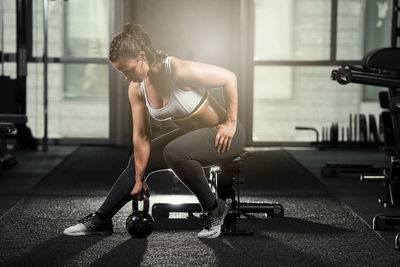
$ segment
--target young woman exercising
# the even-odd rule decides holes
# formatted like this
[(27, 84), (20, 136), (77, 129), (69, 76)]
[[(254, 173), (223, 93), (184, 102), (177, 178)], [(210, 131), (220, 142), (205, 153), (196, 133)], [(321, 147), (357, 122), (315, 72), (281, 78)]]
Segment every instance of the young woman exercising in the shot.
[[(94, 213), (79, 220), (77, 224), (66, 229), (63, 234), (76, 236), (91, 234), (109, 234), (113, 232), (112, 217), (133, 197), (141, 201), (144, 194), (149, 195), (149, 189), (146, 183), (147, 175), (153, 171), (170, 167), (181, 181), (198, 199), (203, 211), (206, 215), (203, 229), (197, 236), (201, 238), (214, 238), (219, 236), (228, 208), (224, 200), (214, 197), (205, 176), (202, 166), (230, 160), (237, 156), (242, 151), (245, 141), (244, 129), (237, 119), (238, 100), (237, 93), (237, 82), (235, 74), (223, 68), (168, 56), (154, 49), (148, 36), (138, 24), (126, 24), (122, 32), (115, 36), (110, 45), (109, 59), (113, 66), (130, 81), (128, 95), (131, 107), (133, 124), (133, 142), (134, 152), (130, 159), (127, 167), (118, 178), (101, 207)], [(179, 128), (151, 140), (150, 115), (157, 120), (172, 120)], [(207, 88), (223, 87), (227, 102), (226, 110), (217, 103), (206, 89)]]

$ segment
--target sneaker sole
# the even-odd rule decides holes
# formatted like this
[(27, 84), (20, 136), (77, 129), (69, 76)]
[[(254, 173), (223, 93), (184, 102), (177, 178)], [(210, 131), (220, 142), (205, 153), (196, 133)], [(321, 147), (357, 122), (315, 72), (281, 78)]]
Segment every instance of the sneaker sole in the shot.
[(218, 230), (213, 231), (207, 235), (198, 235), (199, 238), (206, 238), (210, 239), (219, 237), (221, 233), (221, 226), (218, 226)]
[(105, 236), (113, 234), (113, 230), (107, 230), (109, 231), (104, 231), (88, 232), (79, 232), (71, 233), (65, 232), (62, 234), (69, 236), (77, 236), (94, 235), (101, 235)]

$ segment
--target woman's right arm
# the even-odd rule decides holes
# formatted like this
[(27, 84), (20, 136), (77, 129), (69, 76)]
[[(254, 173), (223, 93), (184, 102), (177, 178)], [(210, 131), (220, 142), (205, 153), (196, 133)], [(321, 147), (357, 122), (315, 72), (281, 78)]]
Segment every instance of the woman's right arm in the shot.
[[(147, 165), (150, 153), (151, 135), (150, 120), (144, 97), (140, 89), (140, 83), (130, 82), (128, 91), (129, 99), (131, 107), (132, 114), (133, 128), (133, 145), (135, 168), (135, 175), (136, 185), (141, 185), (144, 181), (145, 170)], [(135, 193), (141, 193), (142, 189), (144, 191), (148, 190), (146, 185), (146, 188), (140, 188), (140, 192)]]

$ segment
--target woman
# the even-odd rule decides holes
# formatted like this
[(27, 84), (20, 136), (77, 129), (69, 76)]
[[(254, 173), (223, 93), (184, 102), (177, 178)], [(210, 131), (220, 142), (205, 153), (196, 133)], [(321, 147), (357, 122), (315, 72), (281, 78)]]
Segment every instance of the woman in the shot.
[[(103, 204), (96, 212), (83, 218), (75, 225), (68, 228), (63, 233), (67, 235), (110, 234), (114, 230), (111, 219), (132, 197), (142, 201), (143, 193), (149, 196), (149, 189), (145, 180), (152, 171), (160, 169), (171, 168), (177, 176), (197, 197), (205, 214), (204, 229), (197, 235), (202, 238), (214, 238), (219, 236), (224, 219), (228, 211), (228, 204), (213, 195), (205, 176), (202, 166), (233, 159), (243, 149), (245, 140), (244, 130), (237, 118), (237, 82), (235, 74), (222, 68), (167, 56), (153, 48), (149, 36), (145, 33), (140, 25), (126, 24), (123, 31), (114, 37), (110, 46), (109, 60), (115, 68), (130, 80), (128, 94), (131, 106), (133, 125), (133, 140), (134, 152), (130, 159), (127, 167), (116, 181)], [(151, 141), (150, 121), (149, 115), (158, 120), (172, 120), (178, 128)], [(213, 98), (205, 88), (223, 87), (227, 101), (227, 109), (222, 108)]]

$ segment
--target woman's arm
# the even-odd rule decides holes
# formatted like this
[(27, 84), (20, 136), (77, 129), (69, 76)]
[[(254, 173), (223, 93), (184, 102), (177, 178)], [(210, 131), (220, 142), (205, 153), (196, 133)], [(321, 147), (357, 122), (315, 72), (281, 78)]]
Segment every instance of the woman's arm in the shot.
[(150, 153), (151, 135), (150, 120), (148, 112), (146, 107), (145, 100), (140, 90), (140, 83), (130, 82), (128, 93), (129, 99), (131, 106), (133, 126), (133, 141), (135, 169), (135, 178), (136, 182), (131, 194), (135, 196), (140, 200), (142, 198), (140, 194), (143, 190), (148, 195), (148, 190), (147, 186), (144, 181), (145, 170), (147, 165)]
[(171, 62), (173, 78), (177, 85), (181, 88), (189, 87), (194, 88), (212, 88), (223, 87), (227, 102), (227, 122), (231, 122), (236, 124), (237, 120), (238, 102), (238, 97), (237, 78), (234, 73), (226, 69), (217, 66), (190, 61), (186, 61), (176, 58), (172, 58)]
[(230, 148), (231, 142), (236, 130), (238, 107), (238, 97), (237, 78), (234, 73), (223, 68), (212, 65), (189, 61), (184, 61), (176, 58), (172, 58), (171, 62), (173, 78), (178, 87), (184, 89), (185, 87), (194, 88), (208, 88), (223, 87), (227, 102), (226, 121), (216, 127), (218, 131), (215, 140), (215, 146), (218, 152), (222, 153)]

